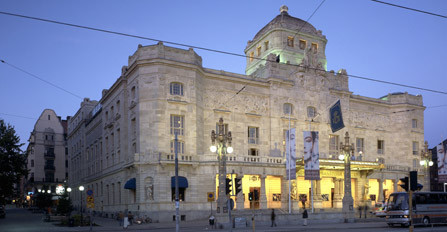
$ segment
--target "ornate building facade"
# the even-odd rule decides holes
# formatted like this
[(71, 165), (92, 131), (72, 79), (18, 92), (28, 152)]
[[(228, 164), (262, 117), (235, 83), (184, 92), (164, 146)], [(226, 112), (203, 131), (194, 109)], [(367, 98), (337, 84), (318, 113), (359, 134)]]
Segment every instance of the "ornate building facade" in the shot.
[[(225, 129), (232, 132), (234, 153), (227, 155), (227, 173), (233, 173), (242, 178), (242, 193), (236, 198), (236, 210), (277, 208), (287, 210), (289, 194), (285, 166), (285, 130), (297, 128), (297, 167), (291, 190), (292, 210), (298, 210), (302, 198), (308, 208), (313, 197), (314, 208), (340, 208), (343, 191), (343, 162), (338, 159), (340, 143), (348, 130), (356, 147), (352, 164), (352, 191), (355, 205), (367, 202), (383, 201), (390, 193), (400, 190), (397, 182), (411, 170), (419, 169), (419, 155), (424, 139), (424, 109), (422, 96), (396, 92), (380, 98), (371, 98), (353, 94), (349, 89), (347, 70), (326, 71), (327, 63), (325, 53), (326, 37), (307, 22), (289, 15), (286, 7), (282, 7), (280, 14), (258, 32), (246, 47), (247, 62), (246, 75), (204, 68), (201, 57), (192, 49), (186, 50), (166, 46), (161, 43), (148, 46), (139, 46), (135, 53), (129, 57), (128, 65), (123, 67), (121, 75), (109, 90), (104, 90), (99, 103), (82, 107), (69, 123), (69, 140), (79, 136), (80, 143), (69, 141), (70, 159), (74, 170), (70, 172), (71, 185), (83, 185), (94, 191), (96, 211), (110, 214), (127, 209), (141, 215), (147, 215), (156, 220), (171, 220), (176, 211), (173, 200), (174, 142), (176, 132), (179, 140), (180, 210), (183, 219), (188, 220), (207, 217), (210, 207), (206, 193), (217, 192), (218, 155), (209, 151), (211, 143), (210, 135), (220, 118), (224, 119)], [(314, 190), (311, 197), (310, 181), (304, 179), (303, 160), (303, 131), (319, 131), (321, 179), (313, 182)], [(332, 134), (329, 122), (329, 107), (340, 99), (346, 128)], [(83, 111), (84, 119), (76, 120)]]

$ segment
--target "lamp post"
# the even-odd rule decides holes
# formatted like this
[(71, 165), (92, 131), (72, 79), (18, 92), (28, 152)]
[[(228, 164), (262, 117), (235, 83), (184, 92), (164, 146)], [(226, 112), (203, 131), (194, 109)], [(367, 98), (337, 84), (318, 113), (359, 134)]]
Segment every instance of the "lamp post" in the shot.
[(428, 147), (428, 143), (429, 142), (425, 141), (424, 148), (421, 152), (421, 158), (420, 165), (422, 166), (426, 169), (425, 172), (425, 183), (428, 189), (427, 191), (430, 191), (431, 188), (430, 183), (430, 167), (433, 166), (433, 162), (431, 159), (430, 152), (429, 154)]
[(347, 222), (353, 221), (354, 217), (354, 213), (353, 200), (351, 192), (351, 156), (354, 152), (354, 144), (349, 144), (349, 134), (347, 131), (345, 134), (345, 143), (340, 142), (340, 149), (341, 153), (339, 157), (340, 160), (344, 160), (344, 195), (342, 201), (342, 210), (344, 217), (344, 221)]
[[(225, 206), (226, 203), (229, 202), (229, 197), (226, 197), (226, 173), (227, 175), (226, 166), (226, 154), (234, 152), (231, 146), (232, 137), (230, 131), (225, 131), (225, 126), (223, 122), (223, 118), (219, 119), (217, 135), (213, 129), (211, 133), (211, 138), (212, 144), (210, 148), (211, 152), (217, 152), (218, 154), (219, 168), (218, 172), (219, 178), (218, 194), (217, 207), (217, 211), (223, 213), (223, 209), (229, 206)], [(231, 208), (228, 208), (230, 213)], [(215, 145), (217, 141), (217, 146)], [(226, 146), (228, 142), (228, 147)], [(231, 217), (230, 220), (231, 223)]]
[(83, 219), (82, 204), (82, 193), (84, 190), (84, 186), (80, 185), (82, 186), (79, 186), (80, 196), (80, 204), (81, 220), (81, 227), (83, 224)]

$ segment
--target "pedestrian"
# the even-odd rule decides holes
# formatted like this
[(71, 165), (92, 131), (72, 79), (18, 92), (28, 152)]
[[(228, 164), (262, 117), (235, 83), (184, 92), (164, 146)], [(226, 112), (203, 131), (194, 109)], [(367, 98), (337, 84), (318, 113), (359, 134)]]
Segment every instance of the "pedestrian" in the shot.
[(209, 222), (211, 229), (214, 229), (215, 227), (215, 219), (214, 215), (211, 214), (210, 218), (209, 216)]
[(307, 226), (307, 222), (308, 214), (306, 209), (304, 209), (303, 214), (303, 226)]
[(129, 222), (127, 209), (126, 209), (123, 215), (124, 217), (123, 224), (123, 228), (126, 229), (127, 229), (128, 225), (129, 227)]
[(123, 222), (124, 218), (124, 215), (122, 211), (120, 211), (118, 215), (119, 225), (120, 226), (122, 226), (124, 221)]
[(133, 215), (130, 210), (128, 214), (129, 225), (133, 225)]
[(359, 214), (359, 218), (363, 217), (362, 216), (362, 212), (363, 208), (359, 203), (358, 208)]
[(272, 222), (271, 227), (276, 226), (274, 227), (278, 226), (276, 224), (276, 220), (275, 222), (276, 216), (274, 210), (275, 209), (272, 209), (271, 216), (271, 220)]
[(367, 218), (367, 213), (369, 208), (366, 202), (363, 208), (364, 212), (364, 217)]

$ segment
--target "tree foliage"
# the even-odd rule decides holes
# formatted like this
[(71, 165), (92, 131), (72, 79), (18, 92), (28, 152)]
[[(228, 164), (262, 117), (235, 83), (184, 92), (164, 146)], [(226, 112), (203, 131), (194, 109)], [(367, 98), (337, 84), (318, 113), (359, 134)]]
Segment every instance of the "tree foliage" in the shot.
[(57, 207), (57, 211), (59, 214), (66, 215), (70, 215), (70, 214), (73, 209), (71, 201), (71, 199), (69, 198), (67, 193), (65, 193), (61, 199), (60, 198)]
[(5, 204), (5, 199), (14, 197), (14, 184), (19, 184), (20, 180), (23, 176), (27, 176), (28, 172), (26, 168), (26, 155), (21, 152), (23, 151), (19, 148), (24, 144), (19, 144), (20, 140), (16, 133), (15, 129), (10, 125), (5, 123), (4, 120), (0, 119), (0, 204)]

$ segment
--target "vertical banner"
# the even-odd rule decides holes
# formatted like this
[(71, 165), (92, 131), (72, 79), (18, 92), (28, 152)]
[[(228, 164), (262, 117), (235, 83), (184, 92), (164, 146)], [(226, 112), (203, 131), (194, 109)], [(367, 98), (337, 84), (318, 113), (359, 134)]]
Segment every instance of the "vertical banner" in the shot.
[(330, 120), (331, 128), (333, 133), (345, 127), (343, 121), (341, 106), (340, 101), (339, 99), (330, 109)]
[(289, 179), (289, 169), (290, 171), (290, 180), (296, 179), (296, 142), (295, 137), (296, 139), (295, 132), (295, 128), (289, 129), (291, 130), (286, 131), (286, 177), (288, 181)]
[(304, 160), (305, 176), (305, 180), (320, 180), (319, 154), (319, 139), (318, 132), (314, 131), (303, 131), (304, 143), (304, 157), (303, 155)]
[(445, 140), (437, 146), (437, 155), (438, 173), (438, 182), (441, 183), (447, 183), (447, 140)]

